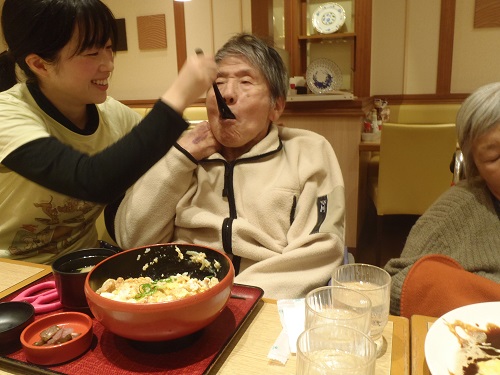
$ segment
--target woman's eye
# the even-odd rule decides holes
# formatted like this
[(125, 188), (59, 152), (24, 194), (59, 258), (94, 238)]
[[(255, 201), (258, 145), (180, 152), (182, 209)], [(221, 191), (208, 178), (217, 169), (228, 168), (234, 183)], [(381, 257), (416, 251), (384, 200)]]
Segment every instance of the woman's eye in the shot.
[(88, 51), (85, 53), (83, 53), (87, 56), (97, 56), (99, 52), (100, 51), (94, 50), (90, 50)]

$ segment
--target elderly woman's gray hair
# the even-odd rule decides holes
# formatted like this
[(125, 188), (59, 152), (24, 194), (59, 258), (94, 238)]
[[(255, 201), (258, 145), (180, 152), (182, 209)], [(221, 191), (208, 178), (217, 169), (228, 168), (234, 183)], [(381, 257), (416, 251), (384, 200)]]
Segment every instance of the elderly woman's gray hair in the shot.
[(286, 99), (288, 88), (288, 75), (285, 65), (278, 52), (261, 39), (253, 35), (246, 33), (242, 33), (234, 36), (227, 41), (219, 50), (216, 54), (215, 59), (217, 63), (227, 57), (234, 56), (244, 56), (252, 66), (260, 71), (267, 81), (273, 103), (280, 98)]
[(463, 103), (457, 115), (456, 123), (458, 142), (464, 156), (465, 168), (465, 175), (468, 180), (478, 177), (479, 173), (474, 161), (472, 153), (472, 145), (479, 137), (495, 127), (500, 125), (500, 82), (496, 82), (481, 87), (472, 93)]

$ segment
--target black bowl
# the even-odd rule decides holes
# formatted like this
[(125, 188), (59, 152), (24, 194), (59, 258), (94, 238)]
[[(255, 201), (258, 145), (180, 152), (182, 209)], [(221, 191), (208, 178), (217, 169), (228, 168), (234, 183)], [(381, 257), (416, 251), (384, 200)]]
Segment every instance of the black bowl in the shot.
[(62, 305), (67, 309), (74, 310), (83, 310), (88, 309), (87, 301), (84, 292), (84, 286), (86, 277), (90, 269), (84, 270), (96, 265), (105, 259), (117, 253), (116, 250), (101, 248), (91, 248), (89, 249), (84, 249), (72, 252), (64, 255), (53, 262), (52, 267), (56, 285)]
[(35, 315), (34, 307), (30, 303), (19, 301), (12, 301), (8, 302), (0, 302), (0, 354), (2, 354), (15, 351), (21, 347), (20, 336), (23, 330), (34, 321)]

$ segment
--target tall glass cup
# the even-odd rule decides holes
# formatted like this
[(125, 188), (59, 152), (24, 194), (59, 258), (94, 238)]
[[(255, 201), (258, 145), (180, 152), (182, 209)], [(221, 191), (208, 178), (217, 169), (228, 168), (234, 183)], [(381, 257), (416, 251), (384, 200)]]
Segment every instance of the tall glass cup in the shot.
[(371, 325), (371, 302), (369, 297), (358, 291), (339, 286), (325, 286), (314, 289), (305, 296), (305, 328), (307, 329), (317, 325), (328, 324), (334, 324), (348, 326), (356, 329), (364, 333), (369, 334)]
[(391, 278), (389, 274), (381, 268), (372, 265), (356, 263), (339, 266), (332, 275), (332, 285), (342, 286), (360, 291), (369, 297), (372, 303), (370, 336), (377, 346), (377, 355), (381, 356), (383, 345), (383, 338), (382, 334), (388, 320), (390, 305), (390, 298)]
[(313, 327), (304, 331), (299, 336), (297, 342), (297, 350), (296, 375), (375, 375), (376, 346), (369, 336), (359, 331), (349, 327), (331, 324), (326, 324)]

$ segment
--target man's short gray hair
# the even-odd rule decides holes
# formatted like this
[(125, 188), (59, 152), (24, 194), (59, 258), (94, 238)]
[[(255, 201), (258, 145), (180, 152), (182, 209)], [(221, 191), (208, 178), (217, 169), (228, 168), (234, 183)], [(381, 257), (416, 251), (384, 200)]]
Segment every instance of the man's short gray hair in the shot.
[(245, 33), (240, 33), (229, 39), (218, 51), (214, 57), (217, 63), (227, 57), (233, 56), (246, 58), (251, 65), (262, 73), (267, 82), (273, 104), (278, 98), (286, 99), (288, 88), (288, 74), (284, 63), (277, 51), (263, 40), (251, 34)]

